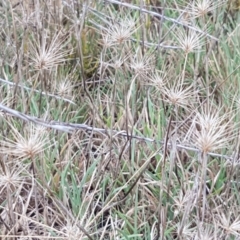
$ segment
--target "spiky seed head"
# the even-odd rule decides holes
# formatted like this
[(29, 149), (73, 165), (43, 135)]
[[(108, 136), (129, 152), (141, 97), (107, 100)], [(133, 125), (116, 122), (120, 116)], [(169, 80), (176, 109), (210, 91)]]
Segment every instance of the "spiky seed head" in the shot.
[(102, 38), (101, 43), (104, 49), (105, 48), (106, 49), (111, 47), (112, 46), (112, 42), (109, 34), (107, 33), (102, 33)]
[(128, 17), (124, 18), (119, 21), (109, 25), (107, 29), (106, 27), (104, 34), (103, 32), (103, 42), (104, 42), (106, 46), (112, 46), (122, 44), (124, 41), (129, 40), (132, 35), (136, 30), (136, 24), (134, 20)]
[(192, 85), (188, 86), (181, 83), (181, 80), (177, 80), (173, 85), (169, 84), (164, 85), (161, 91), (162, 91), (163, 96), (163, 100), (171, 104), (172, 106), (177, 107), (181, 107), (187, 110), (187, 109), (191, 108), (193, 102), (193, 98), (196, 93), (194, 91)]
[(40, 153), (47, 147), (49, 147), (49, 142), (47, 138), (43, 127), (37, 127), (30, 123), (26, 130), (25, 128), (25, 133), (21, 134), (19, 132), (14, 126), (10, 125), (12, 130), (13, 140), (9, 138), (5, 139), (5, 140), (0, 142), (1, 146), (0, 147), (0, 152), (11, 155), (19, 159), (31, 159)]
[(226, 235), (228, 236), (232, 235), (236, 237), (239, 236), (240, 228), (240, 217), (236, 217), (236, 218), (230, 215), (234, 215), (230, 213), (229, 214), (227, 217), (224, 213), (221, 213), (219, 219), (219, 226), (223, 229), (224, 229)]
[(226, 114), (221, 114), (221, 110), (215, 110), (212, 108), (208, 111), (204, 111), (201, 113), (197, 113), (192, 123), (194, 127), (190, 129), (191, 141), (200, 151), (205, 153), (218, 150), (226, 147), (233, 138), (234, 137), (233, 130), (233, 126), (231, 122), (231, 117)]
[(194, 238), (191, 239), (195, 240), (211, 240), (216, 239), (215, 236), (216, 236), (215, 229), (211, 228), (213, 227), (207, 226), (205, 227), (201, 227), (201, 230), (197, 229), (199, 230), (193, 235), (195, 235)]
[(156, 89), (161, 91), (166, 83), (166, 73), (163, 71), (156, 71), (150, 76), (149, 81), (150, 83), (148, 84), (158, 88)]
[(184, 54), (188, 54), (192, 52), (199, 51), (201, 50), (204, 44), (205, 35), (204, 33), (200, 33), (190, 29), (186, 30), (184, 29), (180, 29), (174, 34), (176, 37), (181, 49), (186, 53)]
[(13, 190), (18, 188), (19, 186), (25, 182), (25, 176), (21, 175), (24, 170), (22, 166), (18, 164), (10, 167), (6, 162), (5, 167), (5, 171), (1, 171), (0, 174), (0, 194), (6, 188), (13, 188)]
[[(192, 239), (192, 237), (194, 233), (194, 227), (191, 226), (193, 225), (192, 222), (190, 222), (186, 224), (183, 227), (183, 229), (180, 223), (177, 224), (177, 232), (180, 238), (181, 236), (181, 238), (184, 237), (184, 239)], [(181, 235), (180, 233), (181, 231)]]
[(190, 3), (190, 8), (189, 10), (190, 14), (194, 17), (201, 17), (205, 16), (209, 13), (214, 11), (215, 10), (220, 7), (228, 1), (222, 0), (194, 0), (196, 1), (192, 1), (191, 5)]
[(55, 92), (61, 97), (67, 98), (68, 99), (72, 99), (73, 97), (73, 86), (70, 80), (66, 77), (66, 78), (59, 81), (56, 81), (55, 83), (54, 90), (55, 88), (54, 92)]
[(40, 70), (38, 71), (47, 70), (51, 70), (58, 65), (61, 64), (66, 61), (66, 57), (69, 55), (70, 51), (68, 50), (64, 50), (64, 45), (65, 38), (61, 37), (61, 32), (57, 33), (57, 35), (56, 33), (50, 41), (49, 38), (46, 33), (43, 33), (43, 37), (42, 37), (41, 41), (37, 41), (37, 40), (32, 43), (30, 41), (30, 57), (31, 63), (33, 66), (35, 70)]
[(136, 75), (134, 76), (141, 77), (147, 79), (148, 79), (150, 75), (152, 75), (154, 63), (154, 57), (151, 55), (147, 55), (147, 54), (143, 56), (139, 48), (136, 53), (131, 60), (130, 67), (134, 73)]

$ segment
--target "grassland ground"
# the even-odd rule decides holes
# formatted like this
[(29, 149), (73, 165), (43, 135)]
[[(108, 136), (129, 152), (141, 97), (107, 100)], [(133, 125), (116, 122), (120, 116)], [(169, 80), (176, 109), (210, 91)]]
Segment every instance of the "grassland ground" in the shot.
[(227, 240), (240, 239), (240, 151), (240, 29), (239, 1), (209, 0), (194, 0), (190, 1), (176, 0), (134, 0), (130, 1), (106, 0), (34, 0), (20, 1), (0, 0), (0, 239), (10, 239), (131, 240), (158, 240), (162, 239), (199, 240)]

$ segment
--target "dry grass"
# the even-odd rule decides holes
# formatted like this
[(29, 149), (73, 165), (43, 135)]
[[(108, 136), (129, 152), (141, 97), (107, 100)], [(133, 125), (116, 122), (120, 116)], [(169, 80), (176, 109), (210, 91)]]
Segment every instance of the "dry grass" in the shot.
[(240, 143), (239, 136), (240, 54), (238, 1), (212, 1), (208, 0), (186, 1), (116, 1), (33, 0), (29, 1), (0, 1), (0, 65), (0, 129), (0, 239), (115, 239), (147, 239), (151, 240), (166, 239), (198, 240), (209, 239), (240, 239), (239, 151)]

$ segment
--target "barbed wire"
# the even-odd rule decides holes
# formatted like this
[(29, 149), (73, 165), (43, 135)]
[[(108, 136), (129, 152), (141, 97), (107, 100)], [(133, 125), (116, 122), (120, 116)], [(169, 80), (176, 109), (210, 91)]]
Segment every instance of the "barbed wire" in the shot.
[[(0, 110), (27, 122), (31, 122), (45, 127), (72, 134), (78, 130), (82, 130), (96, 133), (100, 133), (106, 135), (106, 136), (119, 137), (123, 137), (128, 139), (129, 140), (135, 139), (139, 141), (142, 141), (156, 143), (164, 145), (164, 141), (137, 135), (132, 135), (125, 131), (126, 130), (119, 131), (111, 129), (108, 129), (93, 127), (86, 124), (70, 123), (66, 122), (54, 121), (47, 121), (36, 117), (30, 116), (28, 115), (8, 107), (0, 103)], [(194, 147), (188, 146), (181, 144), (176, 144), (177, 149), (182, 149), (195, 152), (200, 153), (200, 150)], [(234, 157), (220, 154), (211, 152), (207, 154), (214, 157), (218, 157), (226, 159), (230, 161), (232, 161), (236, 159)], [(168, 143), (167, 145), (168, 149), (172, 147), (172, 143)]]

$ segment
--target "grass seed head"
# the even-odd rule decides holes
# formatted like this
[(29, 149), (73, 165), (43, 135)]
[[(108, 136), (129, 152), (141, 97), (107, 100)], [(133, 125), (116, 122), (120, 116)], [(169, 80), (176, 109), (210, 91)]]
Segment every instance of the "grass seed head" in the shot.
[(134, 20), (128, 17), (122, 19), (118, 22), (112, 23), (114, 24), (109, 24), (108, 28), (106, 28), (104, 33), (103, 34), (103, 41), (105, 46), (110, 46), (121, 45), (124, 41), (129, 40), (132, 35), (136, 30), (136, 24)]
[(189, 30), (181, 29), (174, 34), (176, 37), (181, 49), (187, 54), (192, 53), (190, 52), (200, 51), (204, 45), (205, 44), (204, 41), (205, 38), (204, 33), (200, 33), (193, 30)]
[(130, 67), (134, 73), (136, 77), (141, 77), (145, 79), (149, 79), (149, 76), (152, 75), (154, 63), (154, 57), (151, 55), (146, 54), (146, 55), (143, 56), (140, 49), (138, 49), (136, 53), (132, 58), (131, 60)]
[(221, 110), (216, 110), (212, 109), (208, 111), (204, 111), (201, 113), (197, 113), (193, 121), (193, 127), (191, 136), (193, 144), (202, 152), (209, 152), (218, 150), (226, 147), (233, 138), (231, 119), (229, 120), (228, 114), (221, 115)]
[(233, 218), (231, 213), (229, 213), (229, 216), (227, 216), (223, 213), (222, 212), (220, 218), (219, 222), (219, 226), (223, 229), (224, 229), (226, 235), (229, 236), (235, 236), (235, 237), (239, 236), (240, 228), (240, 219), (239, 217), (235, 218)]
[(217, 233), (215, 233), (213, 228), (208, 226), (206, 227), (202, 227), (200, 228), (202, 229), (197, 232), (196, 233), (194, 238), (191, 239), (195, 240), (213, 240), (217, 238), (215, 238), (216, 234)]
[(178, 239), (192, 239), (192, 238), (194, 234), (194, 228), (192, 226), (192, 222), (188, 222), (190, 223), (184, 224), (183, 229), (180, 223), (178, 224), (177, 225), (177, 232), (179, 237), (181, 237)]
[(47, 145), (48, 141), (44, 130), (42, 127), (36, 127), (32, 124), (30, 124), (26, 130), (25, 134), (21, 134), (15, 127), (11, 125), (13, 140), (8, 138), (3, 141), (1, 141), (1, 145), (0, 152), (11, 155), (18, 158), (19, 159), (30, 159), (34, 157), (43, 151)]
[(73, 97), (73, 86), (71, 82), (71, 80), (69, 80), (66, 76), (66, 78), (60, 81), (56, 81), (55, 84), (54, 89), (55, 87), (55, 92), (61, 97), (67, 98), (68, 99), (72, 99)]
[(197, 18), (199, 17), (203, 17), (207, 15), (208, 13), (212, 12), (218, 8), (220, 7), (228, 1), (222, 0), (194, 0), (196, 1), (192, 1), (191, 5), (189, 10), (192, 16)]
[(5, 169), (4, 173), (2, 170), (0, 173), (0, 194), (2, 190), (8, 187), (12, 189), (14, 191), (22, 184), (25, 182), (25, 176), (21, 175), (24, 170), (21, 165), (16, 165), (9, 167), (9, 165), (7, 164), (5, 164)]
[(52, 70), (53, 68), (66, 61), (66, 58), (69, 54), (69, 50), (64, 50), (64, 45), (65, 38), (61, 36), (61, 32), (58, 32), (60, 33), (54, 35), (50, 41), (48, 36), (47, 33), (43, 33), (43, 35), (41, 41), (34, 41), (34, 43), (31, 43), (30, 52), (30, 56), (31, 62), (33, 65), (34, 69), (39, 71), (46, 70)]
[(161, 91), (166, 83), (166, 76), (167, 76), (165, 72), (163, 71), (155, 71), (149, 79), (150, 83), (148, 84), (151, 85), (157, 88), (157, 90)]
[(181, 81), (181, 80), (177, 81), (176, 81), (172, 87), (171, 84), (167, 84), (163, 86), (162, 90), (161, 90), (164, 96), (163, 100), (169, 103), (173, 106), (177, 107), (181, 107), (185, 109), (190, 109), (193, 101), (194, 93), (192, 85), (188, 86), (182, 84)]

